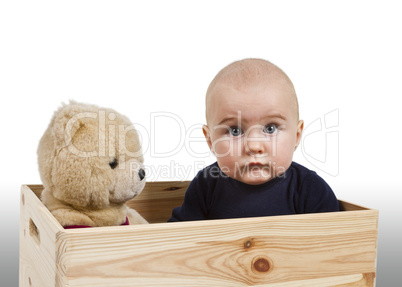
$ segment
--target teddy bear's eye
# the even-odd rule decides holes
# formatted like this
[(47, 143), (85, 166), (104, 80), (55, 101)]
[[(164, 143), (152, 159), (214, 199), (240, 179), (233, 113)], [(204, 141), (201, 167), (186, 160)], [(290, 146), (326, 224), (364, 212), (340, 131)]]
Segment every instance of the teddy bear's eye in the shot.
[(116, 158), (114, 158), (112, 162), (109, 163), (110, 167), (113, 169), (115, 169), (116, 168), (118, 163)]

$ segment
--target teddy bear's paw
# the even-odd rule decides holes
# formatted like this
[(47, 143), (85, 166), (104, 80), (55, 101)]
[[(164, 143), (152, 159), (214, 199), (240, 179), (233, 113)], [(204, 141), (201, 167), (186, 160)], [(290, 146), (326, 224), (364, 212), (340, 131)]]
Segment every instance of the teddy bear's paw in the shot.
[(146, 220), (136, 211), (130, 208), (128, 208), (127, 216), (129, 219), (129, 221), (130, 225), (143, 224), (149, 224), (147, 220)]

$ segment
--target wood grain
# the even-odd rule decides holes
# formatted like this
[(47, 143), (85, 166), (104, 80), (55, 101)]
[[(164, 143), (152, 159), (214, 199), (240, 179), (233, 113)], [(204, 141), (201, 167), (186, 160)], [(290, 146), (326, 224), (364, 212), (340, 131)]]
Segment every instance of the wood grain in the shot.
[[(105, 230), (98, 229), (83, 233), (78, 231), (60, 234), (58, 242), (71, 242), (58, 247), (66, 256), (59, 260), (57, 265), (66, 266), (64, 277), (71, 278), (71, 282), (80, 286), (87, 286), (99, 280), (121, 284), (130, 278), (141, 286), (163, 285), (167, 280), (185, 285), (195, 279), (198, 286), (245, 286), (316, 279), (324, 277), (334, 277), (345, 275), (371, 273), (375, 272), (376, 245), (376, 216), (369, 211), (363, 211), (360, 215), (355, 214), (352, 218), (346, 213), (292, 216), (279, 216), (275, 218), (261, 218), (178, 223), (162, 224)], [(257, 268), (256, 263), (259, 259), (268, 262), (269, 268)]]
[(28, 186), (24, 185), (21, 189), (20, 231), (20, 247), (19, 278), (20, 286), (54, 286), (56, 274), (56, 268), (55, 264), (56, 260), (56, 234), (63, 229), (57, 221), (46, 208)]
[(150, 223), (158, 223), (167, 222), (170, 217), (174, 207), (181, 206), (183, 201), (185, 192), (189, 184), (189, 181), (178, 182), (176, 181), (166, 181), (162, 182), (155, 182), (147, 183), (142, 193), (137, 197), (127, 202), (128, 206), (136, 210)]
[[(51, 215), (38, 199), (41, 189), (40, 185), (31, 187), (22, 187), (24, 202), (21, 211), (22, 232), (26, 232), (21, 238), (20, 286), (272, 286), (375, 286), (378, 211), (369, 209), (345, 202), (339, 202), (346, 212), (295, 215), (172, 223), (156, 223), (147, 225), (106, 227), (64, 230)], [(132, 201), (143, 216), (147, 211), (151, 222), (164, 222), (170, 215), (173, 205), (181, 204), (188, 181), (149, 183), (143, 193)], [(30, 218), (38, 228), (40, 243), (35, 242), (36, 236), (27, 236)]]
[[(148, 182), (143, 191), (139, 196), (127, 202), (128, 206), (136, 210), (150, 223), (161, 223), (166, 222), (171, 216), (173, 208), (182, 205), (185, 193), (190, 181), (161, 181), (159, 182)], [(341, 200), (339, 200), (340, 211), (368, 210), (368, 208)], [(40, 199), (40, 195), (43, 189), (43, 185), (29, 185), (29, 187)]]

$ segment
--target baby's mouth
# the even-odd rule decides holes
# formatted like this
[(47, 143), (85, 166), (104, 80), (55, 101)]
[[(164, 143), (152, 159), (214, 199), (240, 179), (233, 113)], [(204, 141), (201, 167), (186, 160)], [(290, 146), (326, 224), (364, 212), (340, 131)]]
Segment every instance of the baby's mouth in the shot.
[(262, 174), (270, 173), (270, 168), (272, 167), (268, 164), (259, 162), (250, 162), (246, 164), (243, 169), (244, 172)]
[(247, 166), (245, 167), (250, 168), (258, 168), (269, 167), (267, 166), (269, 165), (258, 162), (251, 162), (245, 165)]

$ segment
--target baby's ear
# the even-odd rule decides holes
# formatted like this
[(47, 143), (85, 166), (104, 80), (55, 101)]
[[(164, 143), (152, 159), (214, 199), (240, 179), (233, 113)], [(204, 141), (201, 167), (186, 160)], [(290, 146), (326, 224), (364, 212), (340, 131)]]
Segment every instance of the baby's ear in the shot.
[(206, 139), (208, 145), (211, 151), (214, 152), (212, 149), (212, 143), (211, 138), (210, 131), (207, 125), (203, 125), (203, 133)]
[(296, 141), (295, 150), (296, 150), (301, 140), (302, 134), (304, 127), (304, 121), (302, 120), (301, 119), (298, 123), (297, 128)]

